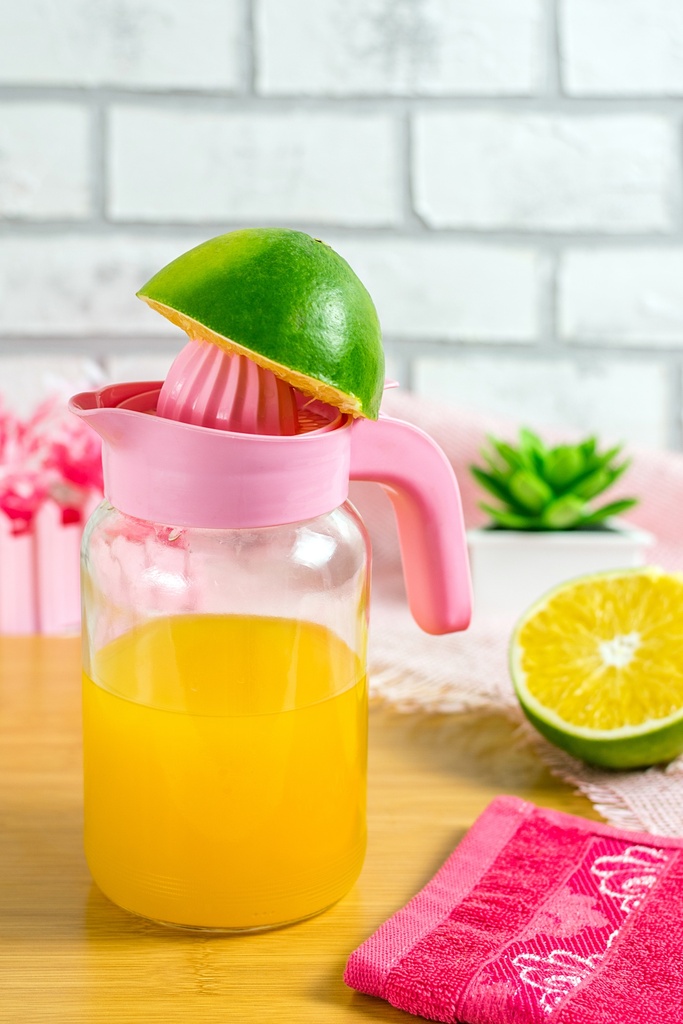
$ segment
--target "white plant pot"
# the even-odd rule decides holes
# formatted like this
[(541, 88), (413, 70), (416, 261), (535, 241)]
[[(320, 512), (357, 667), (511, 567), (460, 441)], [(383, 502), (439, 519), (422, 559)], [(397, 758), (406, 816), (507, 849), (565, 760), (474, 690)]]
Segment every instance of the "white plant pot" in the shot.
[(519, 616), (547, 591), (567, 580), (586, 574), (616, 569), (631, 568), (646, 564), (647, 549), (654, 541), (652, 535), (615, 521), (609, 523), (609, 529), (590, 531), (529, 532), (498, 529), (472, 529), (467, 534), (472, 577), (474, 614), (475, 620), (485, 616)]

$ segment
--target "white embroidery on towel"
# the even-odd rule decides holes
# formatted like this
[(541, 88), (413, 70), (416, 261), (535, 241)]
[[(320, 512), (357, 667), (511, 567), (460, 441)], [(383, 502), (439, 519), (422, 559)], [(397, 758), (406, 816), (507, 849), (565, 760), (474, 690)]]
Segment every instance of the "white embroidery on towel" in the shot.
[(591, 973), (603, 958), (604, 953), (597, 953), (586, 958), (567, 950), (555, 949), (545, 957), (534, 954), (521, 954), (513, 960), (514, 965), (519, 968), (521, 981), (541, 992), (539, 1002), (546, 1013), (550, 1013), (565, 996)]
[(615, 901), (616, 907), (623, 917), (620, 923), (607, 937), (603, 948), (588, 956), (581, 955), (569, 948), (556, 947), (546, 954), (523, 953), (516, 956), (512, 961), (519, 974), (521, 982), (537, 993), (539, 1006), (545, 1014), (551, 1013), (566, 996), (589, 976), (600, 964), (632, 911), (636, 909), (655, 884), (669, 858), (663, 850), (645, 846), (635, 845), (626, 848), (622, 853), (599, 856), (590, 864), (589, 871), (598, 883), (598, 891), (606, 897)]
[(622, 854), (597, 857), (591, 868), (591, 873), (600, 878), (599, 891), (617, 900), (623, 912), (627, 915), (638, 906), (654, 885), (665, 863), (668, 859), (664, 851), (644, 846), (630, 846)]

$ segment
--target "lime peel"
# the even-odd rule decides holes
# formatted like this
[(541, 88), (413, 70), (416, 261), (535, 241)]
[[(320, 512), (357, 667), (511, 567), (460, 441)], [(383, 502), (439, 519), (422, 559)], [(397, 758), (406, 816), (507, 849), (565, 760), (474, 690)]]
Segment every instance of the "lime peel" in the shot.
[(184, 331), (193, 340), (211, 342), (226, 351), (246, 356), (262, 368), (269, 370), (305, 394), (335, 407), (342, 412), (356, 417), (362, 415), (362, 406), (357, 396), (343, 393), (337, 388), (322, 380), (316, 380), (289, 367), (285, 366), (207, 328), (176, 310), (150, 299), (143, 295), (138, 295), (148, 305)]
[(345, 260), (329, 246), (302, 232), (281, 228), (251, 228), (230, 232), (196, 246), (160, 270), (138, 291), (138, 297), (193, 338), (213, 343), (226, 350), (244, 355), (305, 393), (340, 409), (343, 413), (377, 419), (384, 386), (384, 356), (377, 312), (365, 287)]
[[(638, 726), (625, 726), (613, 729), (593, 729), (576, 725), (571, 725), (572, 732), (577, 736), (589, 739), (604, 740), (630, 737), (636, 735), (645, 735), (649, 733), (655, 728), (659, 728), (679, 721), (683, 722), (683, 709), (663, 718), (652, 718)], [(539, 718), (558, 729), (567, 729), (569, 724), (552, 710), (541, 704), (526, 688), (522, 681), (517, 681), (515, 685), (520, 701)]]

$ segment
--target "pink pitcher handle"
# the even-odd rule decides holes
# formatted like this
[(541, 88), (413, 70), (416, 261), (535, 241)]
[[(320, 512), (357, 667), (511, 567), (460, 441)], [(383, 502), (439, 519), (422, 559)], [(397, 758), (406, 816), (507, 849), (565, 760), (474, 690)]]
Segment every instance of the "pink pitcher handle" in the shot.
[(434, 635), (467, 629), (471, 617), (471, 587), (465, 530), (458, 484), (452, 468), (443, 452), (426, 433), (409, 423), (381, 415), (379, 421), (355, 420), (352, 433), (350, 479), (362, 481), (375, 481), (383, 486), (392, 502), (396, 516), (408, 600), (413, 617), (423, 630)]

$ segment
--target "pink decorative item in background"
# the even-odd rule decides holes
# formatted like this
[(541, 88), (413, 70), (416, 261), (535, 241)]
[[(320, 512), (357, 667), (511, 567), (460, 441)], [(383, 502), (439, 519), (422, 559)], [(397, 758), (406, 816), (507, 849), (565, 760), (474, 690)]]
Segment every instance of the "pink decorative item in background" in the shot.
[(54, 396), (43, 401), (27, 419), (23, 419), (0, 403), (0, 633), (15, 634), (77, 632), (80, 626), (79, 548), (82, 530), (91, 512), (103, 497), (100, 441), (70, 414), (62, 397)]

